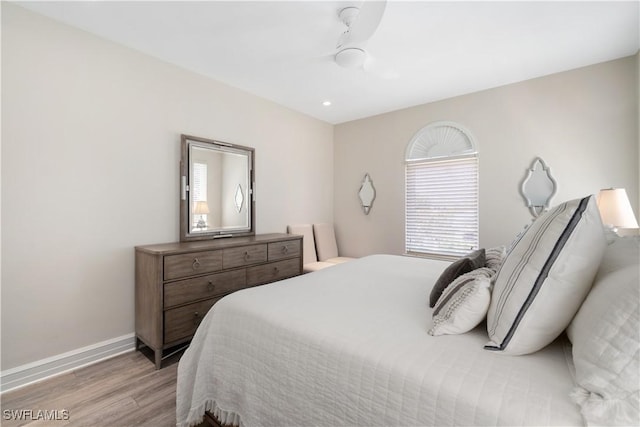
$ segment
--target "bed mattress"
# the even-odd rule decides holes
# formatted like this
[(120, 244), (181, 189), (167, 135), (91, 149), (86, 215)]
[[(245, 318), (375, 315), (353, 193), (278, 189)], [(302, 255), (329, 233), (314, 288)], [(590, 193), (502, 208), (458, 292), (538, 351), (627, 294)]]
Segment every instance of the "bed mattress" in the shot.
[(252, 426), (291, 426), (526, 425), (583, 425), (581, 414), (568, 395), (574, 386), (568, 344), (561, 338), (541, 351), (525, 356), (507, 356), (484, 350), (487, 339), (485, 324), (466, 334), (434, 337), (427, 334), (431, 321), (431, 309), (427, 306), (430, 289), (448, 262), (387, 255), (373, 255), (284, 281), (236, 292), (220, 300), (206, 316), (179, 364), (177, 398), (177, 426), (194, 425), (201, 420), (205, 410), (213, 412), (221, 422)]

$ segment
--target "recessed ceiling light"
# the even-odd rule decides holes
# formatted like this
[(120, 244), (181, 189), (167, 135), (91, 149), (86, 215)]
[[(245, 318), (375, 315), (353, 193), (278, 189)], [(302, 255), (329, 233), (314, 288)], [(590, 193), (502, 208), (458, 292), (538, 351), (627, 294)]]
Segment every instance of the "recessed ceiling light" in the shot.
[(330, 106), (332, 104), (331, 101), (327, 100), (325, 101), (323, 101), (322, 104), (324, 106)]

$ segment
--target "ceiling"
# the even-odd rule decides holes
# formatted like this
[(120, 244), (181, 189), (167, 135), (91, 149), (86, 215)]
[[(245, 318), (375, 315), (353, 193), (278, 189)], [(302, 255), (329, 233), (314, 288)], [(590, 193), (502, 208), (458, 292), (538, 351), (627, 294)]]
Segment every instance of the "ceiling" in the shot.
[[(342, 68), (333, 61), (338, 39), (346, 27), (338, 18), (338, 11), (346, 6), (359, 6), (363, 1), (159, 1), (135, 1), (16, 2), (21, 6), (252, 93), (327, 122), (335, 124), (567, 70), (635, 54), (640, 46), (638, 1), (615, 2), (571, 1), (566, 2), (402, 1), (389, 0), (378, 29), (365, 45), (369, 56), (367, 70)], [(332, 101), (330, 106), (322, 106), (324, 100)]]

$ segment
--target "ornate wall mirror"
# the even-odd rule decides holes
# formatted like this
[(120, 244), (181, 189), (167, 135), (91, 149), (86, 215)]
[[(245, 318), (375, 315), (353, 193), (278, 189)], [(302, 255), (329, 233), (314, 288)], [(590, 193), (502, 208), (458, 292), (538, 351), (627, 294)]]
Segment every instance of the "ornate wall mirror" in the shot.
[(362, 182), (358, 195), (360, 199), (363, 210), (366, 216), (368, 215), (372, 206), (374, 199), (375, 201), (376, 192), (371, 179), (368, 173), (366, 173)]
[(550, 169), (539, 156), (533, 162), (521, 184), (520, 190), (526, 204), (534, 218), (536, 218), (549, 208), (550, 202), (557, 190), (557, 183), (551, 174)]
[(255, 215), (254, 190), (254, 149), (224, 142), (186, 135), (181, 135), (181, 172), (180, 223), (181, 241), (198, 240), (254, 234)]

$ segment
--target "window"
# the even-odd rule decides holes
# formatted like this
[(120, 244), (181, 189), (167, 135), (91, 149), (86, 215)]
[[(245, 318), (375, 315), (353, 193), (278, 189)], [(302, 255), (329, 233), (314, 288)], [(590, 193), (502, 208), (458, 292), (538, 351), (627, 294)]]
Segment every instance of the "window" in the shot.
[(406, 215), (405, 244), (407, 253), (447, 258), (458, 257), (478, 248), (479, 237), (478, 202), (478, 157), (474, 142), (469, 132), (456, 123), (446, 122), (436, 122), (420, 130), (409, 142), (406, 153), (406, 196), (405, 203)]
[(198, 224), (197, 227), (202, 228), (206, 227), (207, 220), (208, 206), (206, 205), (207, 199), (207, 164), (203, 163), (193, 162), (193, 171), (192, 188), (191, 190), (193, 195), (192, 199), (194, 204), (193, 211), (193, 224)]

